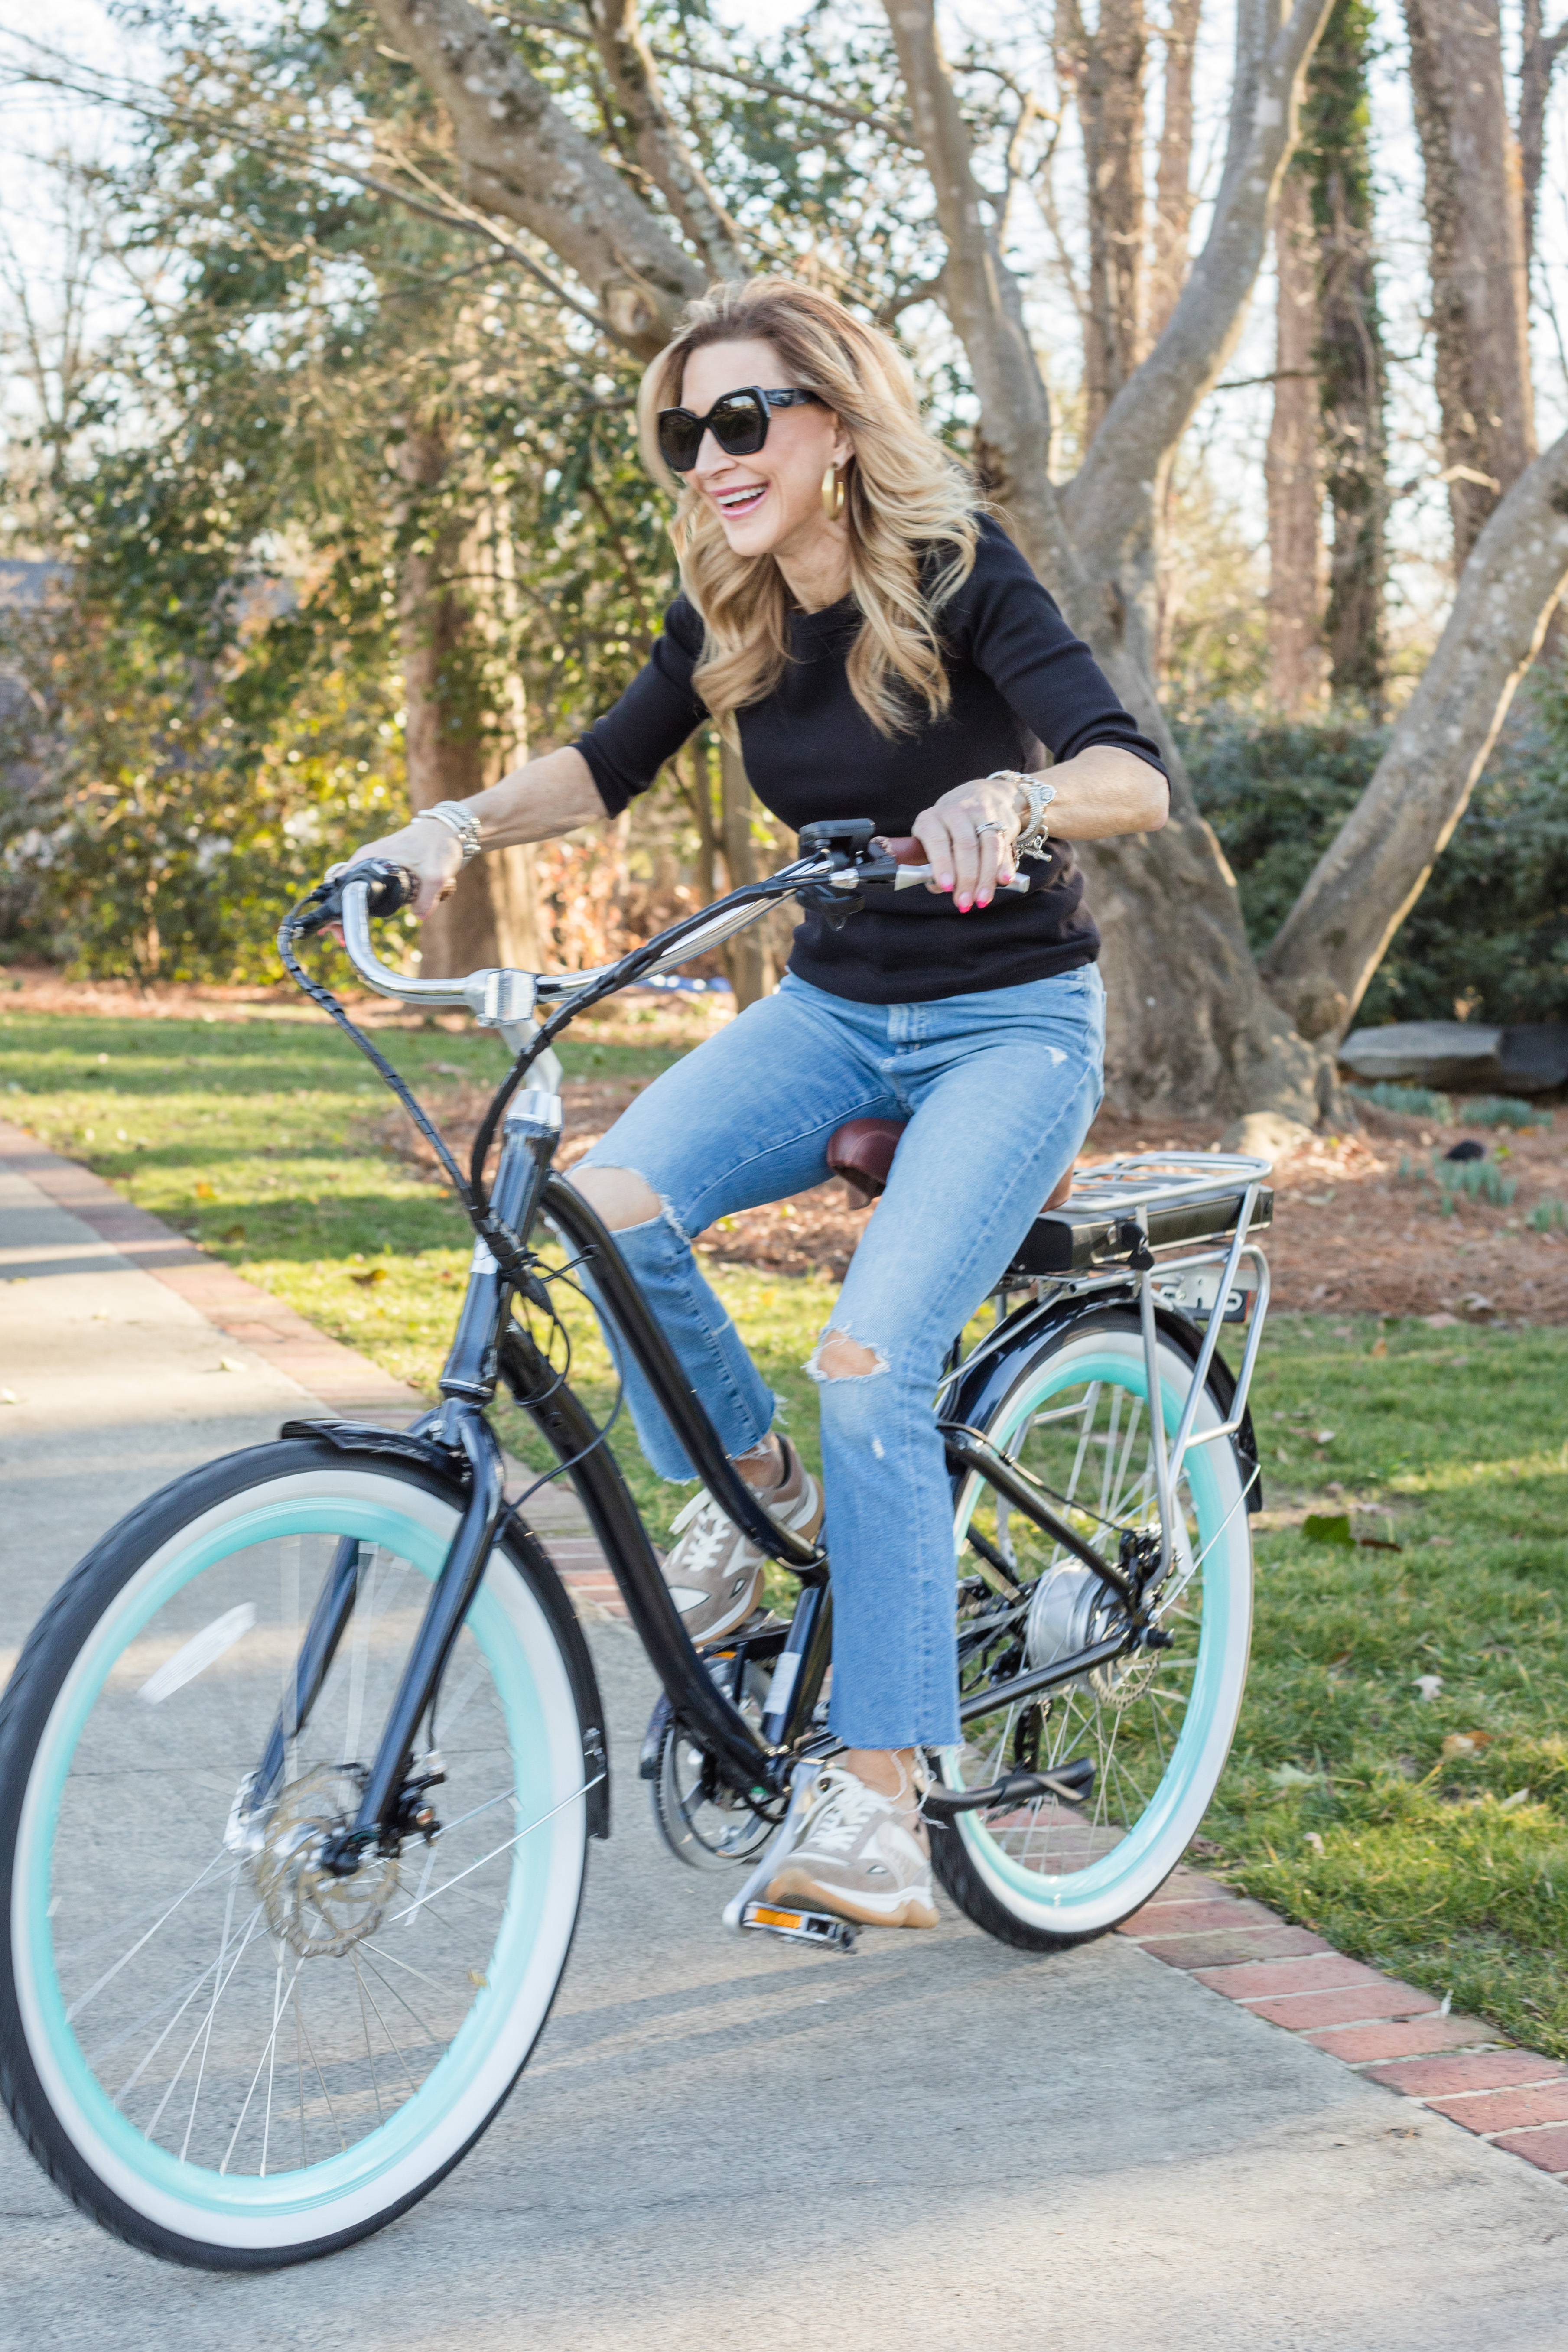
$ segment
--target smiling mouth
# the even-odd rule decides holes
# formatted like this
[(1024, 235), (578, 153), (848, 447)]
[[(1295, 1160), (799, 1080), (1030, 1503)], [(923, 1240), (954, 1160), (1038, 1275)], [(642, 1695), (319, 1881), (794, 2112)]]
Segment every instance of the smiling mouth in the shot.
[(753, 511), (766, 493), (767, 483), (762, 482), (745, 486), (739, 489), (716, 494), (721, 512), (727, 517), (744, 515)]

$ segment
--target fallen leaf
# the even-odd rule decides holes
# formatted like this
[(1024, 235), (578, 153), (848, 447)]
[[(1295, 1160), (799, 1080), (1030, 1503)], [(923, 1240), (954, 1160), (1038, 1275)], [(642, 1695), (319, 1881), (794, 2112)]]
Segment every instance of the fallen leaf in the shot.
[(389, 1278), (386, 1270), (384, 1266), (375, 1266), (362, 1274), (358, 1273), (351, 1275), (351, 1280), (360, 1286), (369, 1286), (385, 1282)]
[(1388, 1356), (1389, 1351), (1386, 1339), (1380, 1337), (1373, 1344), (1370, 1352), (1373, 1359), (1383, 1359)]
[(223, 1372), (233, 1373), (244, 1372), (247, 1368), (242, 1360), (227, 1356), (219, 1359), (218, 1370)]
[(1491, 1735), (1479, 1730), (1469, 1732), (1456, 1732), (1446, 1736), (1441, 1742), (1440, 1752), (1446, 1758), (1459, 1758), (1479, 1754), (1485, 1746), (1490, 1744)]
[(195, 1196), (199, 1199), (210, 1200), (216, 1197), (216, 1189), (209, 1181), (202, 1181), (196, 1183), (194, 1189)]
[(1307, 1771), (1293, 1764), (1286, 1763), (1268, 1770), (1267, 1777), (1278, 1789), (1319, 1786), (1322, 1776), (1319, 1773)]
[(1313, 1443), (1321, 1446), (1325, 1446), (1331, 1443), (1335, 1435), (1335, 1432), (1330, 1428), (1313, 1433)]
[(1531, 1795), (1530, 1788), (1526, 1787), (1515, 1790), (1499, 1802), (1499, 1810), (1511, 1810), (1529, 1800)]
[(1304, 1843), (1321, 1856), (1325, 1853), (1324, 1842), (1321, 1834), (1314, 1831), (1308, 1831), (1304, 1836)]
[(237, 1223), (225, 1230), (220, 1237), (225, 1244), (237, 1244), (245, 1241), (247, 1229), (243, 1223)]
[(1347, 1548), (1352, 1547), (1353, 1539), (1349, 1514), (1309, 1514), (1303, 1521), (1301, 1533), (1309, 1541)]
[(1428, 1702), (1436, 1700), (1443, 1686), (1443, 1678), (1439, 1675), (1428, 1674), (1415, 1678), (1415, 1685), (1423, 1699)]

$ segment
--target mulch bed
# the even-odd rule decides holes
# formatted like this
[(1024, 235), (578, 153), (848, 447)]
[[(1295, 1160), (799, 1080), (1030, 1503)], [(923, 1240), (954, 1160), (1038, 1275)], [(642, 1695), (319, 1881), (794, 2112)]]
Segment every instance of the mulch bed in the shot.
[[(1568, 1200), (1568, 1154), (1558, 1125), (1519, 1131), (1451, 1128), (1359, 1105), (1357, 1131), (1319, 1136), (1275, 1170), (1275, 1222), (1268, 1242), (1276, 1310), (1352, 1312), (1522, 1324), (1568, 1323), (1568, 1225), (1547, 1233), (1530, 1230), (1527, 1215), (1542, 1200)], [(700, 1238), (716, 1263), (748, 1265), (773, 1273), (841, 1280), (868, 1213), (852, 1211), (837, 1179), (782, 1202), (735, 1214)], [(1464, 1200), (1445, 1215), (1430, 1164), (1468, 1133), (1518, 1185), (1513, 1202), (1501, 1208)], [(563, 1164), (570, 1166), (608, 1129), (637, 1087), (623, 1081), (573, 1081), (565, 1088)], [(1216, 1142), (1211, 1122), (1160, 1122), (1146, 1128), (1105, 1115), (1092, 1129), (1079, 1164), (1137, 1150), (1205, 1149)], [(488, 1097), (463, 1087), (433, 1105), (447, 1135), (467, 1144)], [(391, 1148), (433, 1174), (433, 1155), (400, 1118), (381, 1121), (379, 1132)]]

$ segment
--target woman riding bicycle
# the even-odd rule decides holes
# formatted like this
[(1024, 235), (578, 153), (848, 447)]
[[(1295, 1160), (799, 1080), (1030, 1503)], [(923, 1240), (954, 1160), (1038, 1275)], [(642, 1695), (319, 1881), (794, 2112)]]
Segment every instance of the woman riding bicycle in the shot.
[[(933, 879), (840, 925), (808, 912), (780, 987), (655, 1081), (578, 1166), (571, 1180), (610, 1227), (742, 1474), (781, 1521), (812, 1534), (825, 1517), (836, 1612), (830, 1726), (846, 1751), (820, 1773), (802, 1832), (767, 1892), (870, 1924), (934, 1926), (921, 1752), (958, 1743), (952, 1499), (932, 1402), (950, 1342), (1005, 1270), (1042, 1202), (1075, 1157), (1100, 1099), (1104, 1020), (1098, 940), (1068, 843), (1151, 830), (1164, 824), (1168, 793), (1159, 757), (963, 473), (921, 423), (911, 379), (894, 344), (820, 291), (767, 278), (710, 291), (644, 377), (640, 411), (649, 467), (679, 491), (673, 530), (683, 581), (649, 660), (613, 709), (578, 740), (358, 854), (391, 858), (417, 874), (422, 917), (448, 891), (466, 854), (552, 837), (618, 812), (706, 722), (738, 739), (752, 789), (785, 824), (869, 816), (896, 857), (929, 860)], [(825, 1181), (828, 1138), (863, 1116), (908, 1121), (885, 1192), (807, 1368), (820, 1389), (825, 1496), (774, 1424), (775, 1404), (694, 1260), (690, 1239), (721, 1218)], [(716, 1641), (752, 1613), (763, 1558), (702, 1493), (678, 1517), (665, 1572), (694, 1642)], [(617, 1351), (642, 1450), (666, 1480), (694, 1473), (640, 1372)], [(1053, 755), (1049, 776), (1024, 772), (1040, 743)]]

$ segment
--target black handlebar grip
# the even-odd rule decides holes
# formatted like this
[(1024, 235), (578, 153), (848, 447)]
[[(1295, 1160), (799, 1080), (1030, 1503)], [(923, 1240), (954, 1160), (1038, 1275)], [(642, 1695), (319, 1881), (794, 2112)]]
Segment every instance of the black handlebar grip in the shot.
[(341, 872), (321, 887), (306, 911), (295, 920), (296, 930), (307, 935), (342, 921), (342, 893), (351, 882), (368, 882), (367, 911), (375, 918), (394, 914), (415, 898), (418, 878), (413, 872), (387, 860), (365, 860)]

